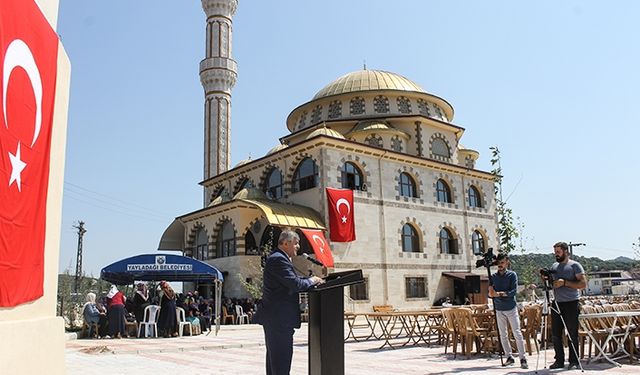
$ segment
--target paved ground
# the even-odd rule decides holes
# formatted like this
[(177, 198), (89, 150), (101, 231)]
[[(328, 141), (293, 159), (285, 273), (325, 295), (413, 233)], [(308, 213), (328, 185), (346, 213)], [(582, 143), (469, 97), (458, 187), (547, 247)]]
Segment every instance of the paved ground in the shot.
[[(264, 360), (265, 350), (261, 327), (256, 325), (222, 326), (218, 336), (214, 335), (163, 339), (79, 340), (68, 340), (66, 346), (66, 364), (69, 375), (137, 374), (167, 375), (184, 374), (194, 375), (198, 374), (255, 375), (264, 374)], [(395, 349), (379, 349), (381, 341), (349, 342), (345, 344), (345, 375), (374, 375), (473, 374), (535, 374), (536, 353), (529, 358), (530, 370), (522, 370), (518, 367), (501, 368), (499, 358), (473, 354), (470, 359), (462, 358), (454, 359), (452, 354), (445, 354), (442, 346), (418, 346)], [(294, 356), (291, 375), (308, 374), (307, 352), (307, 328), (304, 324), (294, 337)], [(640, 369), (639, 365), (631, 365), (625, 360), (620, 368), (604, 363), (584, 364), (586, 374), (637, 374)], [(538, 374), (571, 373), (566, 371), (544, 369), (544, 360), (541, 354)], [(552, 361), (553, 354), (550, 349), (547, 353), (548, 360)]]

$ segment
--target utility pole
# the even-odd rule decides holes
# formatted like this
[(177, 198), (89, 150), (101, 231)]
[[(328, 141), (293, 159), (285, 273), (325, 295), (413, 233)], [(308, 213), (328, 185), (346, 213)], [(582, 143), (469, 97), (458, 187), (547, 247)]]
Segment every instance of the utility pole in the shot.
[(78, 230), (78, 238), (77, 259), (75, 276), (74, 285), (74, 293), (78, 294), (78, 287), (80, 279), (82, 272), (82, 263), (83, 241), (83, 236), (86, 232), (83, 221), (79, 221), (77, 226), (72, 226)]
[(571, 243), (571, 241), (568, 245), (570, 254), (570, 256), (573, 256), (573, 247), (576, 246), (574, 247), (582, 246), (586, 246), (586, 244), (584, 243)]

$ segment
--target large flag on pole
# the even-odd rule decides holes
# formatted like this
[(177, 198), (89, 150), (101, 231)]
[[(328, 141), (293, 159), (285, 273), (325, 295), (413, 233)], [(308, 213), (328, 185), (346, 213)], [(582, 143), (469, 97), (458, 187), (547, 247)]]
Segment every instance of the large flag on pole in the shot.
[(9, 307), (35, 300), (43, 295), (45, 230), (46, 226), (46, 208), (49, 178), (49, 164), (57, 70), (58, 38), (38, 6), (33, 0), (2, 0), (0, 7), (0, 102), (2, 106), (0, 113), (0, 307)]
[(349, 242), (356, 240), (355, 232), (353, 198), (353, 191), (349, 189), (340, 189), (326, 188), (326, 192), (328, 200), (329, 215), (330, 237), (331, 241), (338, 242)]

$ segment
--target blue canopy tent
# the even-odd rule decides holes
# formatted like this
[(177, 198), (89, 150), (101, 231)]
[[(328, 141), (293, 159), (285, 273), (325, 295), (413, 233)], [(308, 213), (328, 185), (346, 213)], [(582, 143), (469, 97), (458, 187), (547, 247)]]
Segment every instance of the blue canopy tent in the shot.
[(223, 276), (219, 270), (208, 264), (192, 258), (179, 255), (167, 254), (142, 254), (118, 261), (107, 266), (102, 269), (100, 278), (115, 284), (122, 285), (132, 284), (136, 281), (157, 281), (161, 280), (172, 281), (178, 281), (212, 282), (215, 286), (215, 313), (216, 335), (219, 329), (220, 321), (221, 299)]

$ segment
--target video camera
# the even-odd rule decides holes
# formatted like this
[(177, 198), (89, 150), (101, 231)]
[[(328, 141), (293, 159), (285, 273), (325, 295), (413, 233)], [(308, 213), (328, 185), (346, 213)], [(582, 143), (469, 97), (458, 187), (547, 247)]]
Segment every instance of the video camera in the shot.
[(554, 270), (547, 268), (541, 268), (539, 271), (541, 276), (544, 278), (549, 278), (549, 279), (553, 278), (552, 274), (556, 273), (556, 270)]
[(497, 265), (496, 257), (493, 253), (493, 248), (488, 248), (482, 255), (482, 259), (477, 260), (476, 262), (476, 266), (477, 268), (482, 267), (489, 267)]

